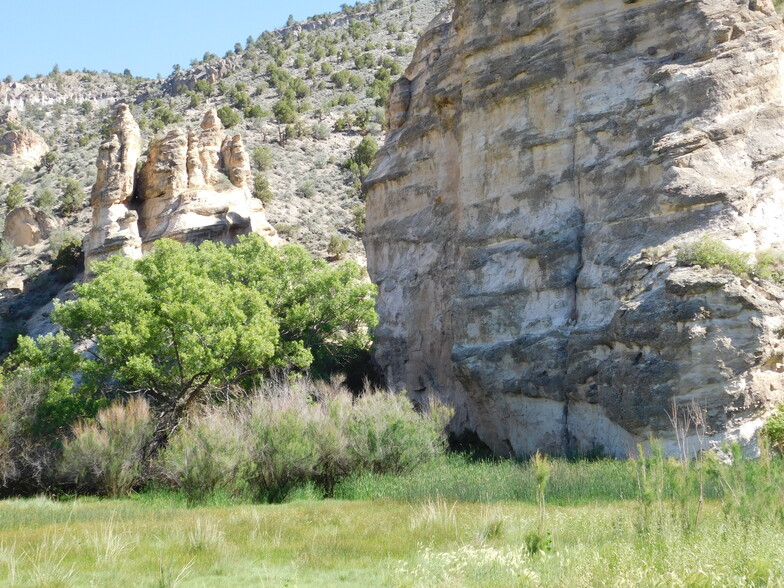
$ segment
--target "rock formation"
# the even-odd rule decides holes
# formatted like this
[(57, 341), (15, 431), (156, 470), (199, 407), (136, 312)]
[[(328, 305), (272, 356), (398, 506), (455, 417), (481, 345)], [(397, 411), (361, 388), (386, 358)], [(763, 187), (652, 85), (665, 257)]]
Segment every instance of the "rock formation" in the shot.
[(57, 221), (42, 211), (27, 204), (14, 209), (6, 216), (3, 232), (3, 240), (14, 246), (32, 246), (37, 244), (42, 240), (48, 238), (52, 230), (57, 227)]
[(249, 185), (250, 170), (249, 159), (239, 135), (227, 139), (214, 109), (207, 112), (201, 125), (201, 133), (180, 129), (171, 130), (165, 137), (151, 146), (146, 160), (137, 175), (136, 170), (140, 154), (140, 140), (139, 129), (126, 105), (121, 104), (116, 111), (111, 138), (102, 145), (98, 160), (98, 177), (92, 193), (93, 217), (92, 228), (85, 243), (85, 261), (87, 268), (93, 262), (119, 252), (137, 259), (160, 238), (170, 238), (183, 242), (199, 243), (205, 240), (217, 240), (230, 243), (239, 235), (254, 232), (264, 235), (269, 242), (277, 242), (276, 233), (266, 220), (262, 204), (251, 196)]
[(97, 177), (91, 193), (92, 219), (91, 228), (84, 242), (86, 268), (96, 260), (102, 260), (116, 253), (121, 253), (132, 258), (140, 258), (142, 242), (138, 228), (138, 213), (130, 207), (134, 191), (137, 162), (141, 154), (141, 136), (139, 127), (126, 104), (118, 104), (111, 125), (110, 138), (101, 145), (97, 161)]
[(48, 151), (49, 147), (43, 138), (33, 131), (26, 129), (12, 130), (0, 136), (0, 153), (4, 153), (12, 157), (22, 164), (34, 167), (38, 166)]
[(182, 92), (182, 88), (186, 88), (189, 90), (194, 90), (198, 81), (203, 80), (209, 83), (217, 82), (236, 70), (241, 65), (241, 61), (238, 56), (233, 55), (225, 58), (218, 58), (209, 62), (205, 62), (187, 69), (174, 72), (163, 82), (163, 89), (171, 95), (177, 95)]
[(770, 408), (784, 399), (784, 291), (772, 283), (694, 267), (677, 267), (675, 253), (682, 244), (707, 233), (734, 249), (755, 254), (784, 243), (784, 32), (769, 0), (568, 2), (564, 0), (519, 1), (457, 0), (453, 10), (436, 20), (420, 41), (405, 77), (393, 87), (387, 140), (366, 180), (368, 270), (379, 287), (376, 359), (391, 384), (417, 395), (436, 393), (456, 406), (455, 431), (474, 431), (498, 453), (603, 451), (624, 457), (651, 434), (663, 438), (669, 451), (676, 449), (669, 415), (696, 404), (707, 415), (707, 445), (730, 439), (750, 441)]

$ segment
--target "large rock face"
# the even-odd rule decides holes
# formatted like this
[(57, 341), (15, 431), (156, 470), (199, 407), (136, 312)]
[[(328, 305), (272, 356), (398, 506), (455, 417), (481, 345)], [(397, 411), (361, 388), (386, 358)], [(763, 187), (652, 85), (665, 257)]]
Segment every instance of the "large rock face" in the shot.
[(526, 1), (457, 0), (454, 10), (437, 19), (422, 38), (404, 78), (393, 89), (389, 115), (390, 133), (366, 181), (368, 270), (380, 289), (376, 358), (390, 383), (415, 394), (436, 393), (456, 406), (455, 431), (473, 430), (499, 453), (527, 453), (539, 449), (560, 453), (598, 450), (624, 457), (651, 434), (675, 450), (670, 414), (696, 403), (707, 415), (707, 443), (730, 439), (751, 440), (769, 408), (784, 399), (783, 292), (774, 285), (698, 268), (676, 267), (675, 250), (683, 243), (709, 233), (737, 250), (753, 253), (784, 243), (784, 64), (782, 23), (768, 0)]
[(277, 235), (267, 221), (262, 204), (251, 196), (249, 185), (250, 170), (249, 159), (239, 134), (227, 139), (214, 109), (207, 112), (202, 123), (201, 133), (179, 129), (172, 130), (162, 139), (151, 146), (146, 160), (137, 174), (136, 170), (141, 151), (139, 128), (125, 104), (117, 107), (110, 139), (102, 145), (99, 155), (97, 180), (92, 193), (93, 219), (92, 228), (85, 242), (85, 262), (88, 269), (91, 263), (118, 252), (137, 259), (160, 238), (169, 238), (184, 242), (199, 243), (205, 240), (216, 240), (231, 243), (240, 235), (252, 232), (262, 234), (271, 243), (277, 242)]

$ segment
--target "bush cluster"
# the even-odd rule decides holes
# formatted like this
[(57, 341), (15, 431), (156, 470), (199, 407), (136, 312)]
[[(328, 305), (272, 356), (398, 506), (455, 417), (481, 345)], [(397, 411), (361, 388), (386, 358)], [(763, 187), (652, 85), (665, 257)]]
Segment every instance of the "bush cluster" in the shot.
[(758, 252), (754, 262), (750, 253), (745, 253), (733, 250), (720, 240), (709, 236), (704, 236), (699, 240), (688, 243), (678, 252), (677, 258), (679, 265), (694, 265), (706, 268), (718, 268), (728, 271), (736, 276), (755, 277), (772, 280), (779, 282), (784, 281), (784, 251), (777, 249), (770, 249)]
[(329, 496), (339, 479), (364, 472), (406, 472), (443, 451), (445, 443), (444, 428), (451, 415), (450, 410), (432, 401), (426, 412), (418, 413), (404, 395), (368, 391), (355, 400), (346, 389), (335, 383), (300, 381), (292, 385), (281, 382), (268, 386), (253, 398), (207, 410), (187, 422), (172, 438), (159, 463), (158, 476), (194, 500), (200, 500), (216, 492), (244, 495), (258, 500), (276, 502), (284, 499), (294, 489), (311, 482)]
[(119, 497), (150, 484), (179, 490), (193, 503), (217, 494), (268, 502), (280, 502), (295, 489), (311, 483), (329, 497), (340, 479), (365, 473), (404, 473), (442, 453), (445, 447), (444, 428), (452, 412), (436, 402), (429, 402), (426, 410), (418, 413), (404, 395), (368, 390), (357, 399), (335, 380), (328, 383), (303, 379), (295, 382), (270, 382), (251, 396), (241, 396), (221, 405), (204, 402), (177, 430), (162, 453), (151, 455), (147, 449), (156, 432), (155, 415), (145, 399), (136, 395), (125, 401), (119, 400), (69, 428), (60, 428), (58, 437), (34, 435), (47, 395), (42, 384), (26, 379), (14, 393), (0, 396), (0, 488), (18, 492), (26, 487), (31, 491), (48, 488)]

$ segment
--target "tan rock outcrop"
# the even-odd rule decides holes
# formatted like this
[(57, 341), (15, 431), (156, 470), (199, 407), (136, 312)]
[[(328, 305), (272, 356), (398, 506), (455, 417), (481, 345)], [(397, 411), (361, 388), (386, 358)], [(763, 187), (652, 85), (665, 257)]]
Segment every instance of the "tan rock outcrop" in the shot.
[(91, 192), (92, 219), (91, 228), (83, 243), (85, 254), (85, 267), (89, 269), (90, 265), (118, 252), (135, 259), (141, 256), (141, 240), (137, 226), (138, 214), (130, 207), (135, 185), (137, 163), (141, 154), (141, 136), (139, 127), (126, 104), (119, 104), (115, 109), (110, 129), (111, 134), (109, 139), (101, 145), (97, 161), (97, 172), (96, 181)]
[(784, 398), (784, 292), (773, 284), (697, 268), (676, 267), (675, 251), (683, 243), (708, 233), (749, 254), (784, 245), (784, 130), (783, 26), (768, 0), (599, 2), (459, 0), (424, 34), (404, 78), (393, 89), (389, 116), (390, 132), (366, 181), (368, 271), (379, 287), (376, 358), (389, 383), (417, 395), (436, 393), (456, 406), (455, 431), (473, 430), (498, 453), (603, 451), (624, 457), (651, 434), (663, 438), (669, 451), (676, 451), (669, 415), (696, 403), (707, 415), (707, 444), (729, 439), (751, 442), (766, 413)]
[(0, 152), (10, 156), (22, 164), (34, 167), (40, 165), (42, 159), (49, 150), (49, 146), (40, 135), (29, 129), (20, 129), (18, 130), (11, 130), (0, 136)]
[(206, 112), (200, 125), (202, 130), (199, 140), (198, 148), (202, 174), (206, 184), (212, 185), (217, 182), (219, 171), (221, 168), (221, 149), (225, 135), (222, 124), (215, 109), (211, 108)]
[(14, 209), (6, 216), (3, 233), (3, 240), (15, 246), (32, 246), (47, 238), (53, 229), (57, 227), (57, 221), (42, 211), (32, 206), (26, 205)]
[(21, 123), (21, 118), (19, 112), (16, 108), (10, 108), (4, 113), (0, 116), (0, 122), (5, 123), (3, 124), (20, 125)]
[(187, 163), (188, 147), (188, 133), (182, 129), (175, 129), (168, 132), (165, 137), (151, 146), (147, 160), (142, 167), (138, 177), (139, 195), (144, 200), (163, 197), (171, 199), (189, 187), (189, 183)]
[(221, 149), (221, 157), (228, 176), (232, 184), (236, 187), (245, 190), (250, 194), (250, 183), (251, 173), (250, 160), (244, 146), (241, 136), (237, 134), (232, 137), (228, 137), (223, 141)]
[[(137, 178), (135, 173), (138, 150), (134, 159), (123, 159), (128, 153), (127, 145), (137, 143), (138, 127), (127, 109), (121, 106), (117, 113), (118, 121), (113, 128), (116, 132), (101, 148), (98, 163), (98, 180), (93, 189), (93, 225), (85, 246), (86, 265), (117, 252), (138, 258), (161, 238), (169, 238), (184, 242), (199, 243), (205, 240), (216, 240), (231, 243), (240, 235), (253, 232), (261, 234), (272, 243), (277, 242), (277, 235), (266, 219), (263, 206), (251, 196), (248, 186), (250, 173), (249, 160), (240, 135), (227, 139), (214, 108), (205, 114), (200, 133), (174, 128), (162, 139), (152, 145)], [(229, 164), (225, 166), (223, 152)]]

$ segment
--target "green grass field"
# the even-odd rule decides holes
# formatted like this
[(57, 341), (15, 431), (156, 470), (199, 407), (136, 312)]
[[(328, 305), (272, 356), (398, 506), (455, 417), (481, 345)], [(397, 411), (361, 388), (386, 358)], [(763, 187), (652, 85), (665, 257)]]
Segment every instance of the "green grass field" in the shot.
[(549, 551), (529, 552), (527, 536), (537, 529), (539, 514), (531, 468), (509, 462), (475, 463), (454, 456), (436, 461), (406, 476), (367, 476), (346, 481), (335, 490), (340, 499), (320, 499), (311, 488), (297, 492), (287, 503), (276, 505), (242, 504), (218, 498), (207, 504), (191, 506), (179, 495), (153, 491), (118, 500), (83, 498), (57, 501), (41, 498), (0, 501), (0, 585), (7, 586), (624, 586), (763, 586), (784, 584), (784, 523), (775, 509), (752, 516), (721, 498), (709, 498), (701, 508), (698, 526), (686, 530), (682, 524), (682, 503), (665, 497), (646, 506), (636, 498), (635, 462), (553, 462), (544, 525), (551, 543)]

